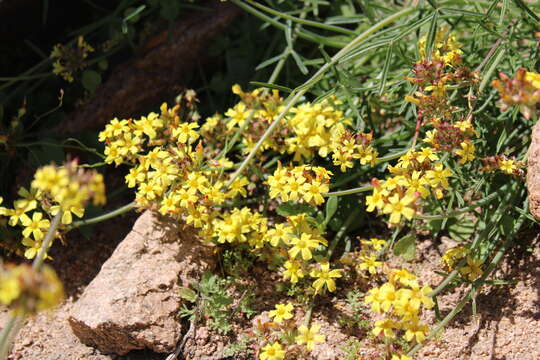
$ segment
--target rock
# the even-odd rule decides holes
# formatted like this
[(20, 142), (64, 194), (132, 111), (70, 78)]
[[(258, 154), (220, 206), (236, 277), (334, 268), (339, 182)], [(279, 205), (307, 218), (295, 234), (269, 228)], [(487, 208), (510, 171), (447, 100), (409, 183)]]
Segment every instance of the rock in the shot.
[(530, 211), (535, 218), (540, 220), (540, 122), (538, 122), (533, 126), (532, 133), (532, 140), (528, 151), (527, 168), (527, 185), (529, 196), (529, 207)]
[(181, 333), (181, 325), (177, 317), (181, 302), (178, 292), (180, 286), (187, 286), (193, 281), (199, 279), (203, 272), (213, 266), (213, 258), (209, 247), (204, 246), (194, 234), (171, 219), (162, 217), (155, 213), (148, 211), (140, 216), (132, 230), (118, 246), (109, 259), (105, 262), (96, 278), (90, 283), (74, 306), (68, 321), (74, 333), (83, 343), (94, 346), (104, 353), (114, 353), (122, 355), (132, 350), (147, 348), (157, 352), (170, 352), (174, 350)]
[(70, 298), (56, 309), (42, 312), (28, 319), (17, 336), (11, 353), (8, 359), (13, 360), (23, 359), (26, 360), (55, 360), (74, 359), (97, 360), (111, 360), (111, 357), (100, 353), (95, 349), (82, 344), (78, 338), (74, 335), (67, 321), (68, 316), (73, 304)]

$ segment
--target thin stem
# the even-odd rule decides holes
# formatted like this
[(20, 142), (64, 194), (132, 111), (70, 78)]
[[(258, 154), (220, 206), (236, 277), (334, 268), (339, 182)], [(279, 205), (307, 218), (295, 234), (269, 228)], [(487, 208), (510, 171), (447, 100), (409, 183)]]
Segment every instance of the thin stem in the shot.
[(375, 187), (372, 185), (367, 185), (361, 187), (344, 190), (340, 191), (330, 192), (323, 194), (324, 197), (337, 196), (343, 196), (362, 192), (366, 192), (371, 190)]
[(56, 232), (61, 220), (63, 213), (62, 211), (59, 211), (53, 219), (46, 235), (43, 241), (42, 245), (33, 262), (32, 266), (35, 270), (39, 271), (41, 268), (45, 259), (48, 250), (55, 236)]
[(258, 8), (271, 14), (297, 23), (309, 26), (320, 28), (326, 30), (337, 32), (347, 35), (356, 35), (357, 33), (351, 30), (336, 26), (324, 24), (314, 21), (307, 20), (289, 15), (286, 13), (278, 11), (266, 6), (256, 2), (252, 0), (243, 0), (253, 6)]
[(506, 55), (506, 51), (503, 47), (497, 55), (490, 67), (485, 74), (481, 83), (478, 90), (478, 94), (482, 93), (485, 87), (489, 81), (493, 73), (500, 62), (504, 57), (505, 53)]
[[(295, 89), (289, 97), (285, 107), (278, 116), (261, 137), (257, 143), (244, 160), (238, 169), (233, 175), (227, 184), (228, 188), (242, 172), (251, 161), (266, 139), (267, 139), (296, 102), (314, 85), (322, 78), (323, 74), (333, 66), (346, 54), (361, 44), (372, 34), (402, 17), (408, 15), (417, 9), (412, 7), (403, 10), (393, 15), (386, 18), (368, 29), (354, 39), (338, 52), (307, 81), (301, 86)], [(240, 1), (233, 0), (236, 5)]]
[(10, 335), (11, 332), (14, 328), (17, 321), (17, 316), (10, 315), (5, 325), (0, 334), (0, 359), (6, 359), (8, 354), (10, 341), (9, 341), (11, 336)]
[(489, 195), (469, 206), (444, 214), (432, 215), (419, 215), (414, 218), (425, 220), (429, 220), (431, 221), (436, 220), (440, 220), (455, 217), (459, 215), (469, 211), (473, 209), (487, 204), (499, 196), (503, 192), (501, 188), (500, 190)]
[(99, 223), (110, 219), (117, 216), (128, 212), (136, 207), (135, 201), (130, 203), (112, 211), (90, 219), (85, 219), (78, 221), (73, 222), (68, 229), (69, 230), (83, 226)]
[[(287, 29), (287, 26), (278, 21), (271, 17), (246, 4), (242, 1), (238, 0), (229, 0), (233, 3), (247, 12), (263, 20), (263, 21), (284, 31)], [(302, 31), (298, 31), (297, 33), (299, 37), (311, 41), (315, 43), (333, 47), (336, 48), (341, 48), (345, 43), (341, 41), (336, 41), (326, 37), (317, 35), (313, 33), (309, 32)]]
[(348, 229), (359, 214), (359, 210), (355, 210), (350, 214), (336, 234), (328, 250), (328, 258), (330, 259), (337, 245)]

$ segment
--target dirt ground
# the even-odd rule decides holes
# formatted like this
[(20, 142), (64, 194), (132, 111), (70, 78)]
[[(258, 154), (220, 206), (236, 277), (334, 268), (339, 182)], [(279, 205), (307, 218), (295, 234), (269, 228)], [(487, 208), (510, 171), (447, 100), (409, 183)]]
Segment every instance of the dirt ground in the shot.
[[(459, 314), (442, 335), (426, 344), (414, 359), (531, 360), (540, 360), (540, 255), (539, 236), (531, 236), (526, 240), (519, 240), (513, 252), (505, 258), (495, 278), (502, 280), (514, 280), (515, 284), (486, 286), (477, 297), (477, 315), (473, 317), (470, 304)], [(52, 313), (39, 315), (27, 321), (16, 341), (15, 349), (9, 359), (75, 359), (103, 360), (116, 359), (134, 360), (143, 359), (165, 359), (168, 355), (141, 351), (133, 352), (123, 357), (107, 355), (84, 345), (73, 334), (67, 322), (67, 317), (73, 304), (121, 239), (128, 233), (137, 215), (133, 213), (100, 225), (89, 239), (75, 232), (69, 236), (69, 246), (57, 244), (51, 253), (54, 259), (52, 263), (66, 287), (67, 301)], [(338, 320), (343, 310), (343, 300), (336, 298), (329, 298), (315, 307), (313, 321), (322, 325), (322, 331), (327, 337), (326, 344), (317, 346), (314, 352), (315, 359), (344, 359), (349, 356), (347, 344), (354, 338), (362, 345), (356, 353), (357, 359), (379, 359), (381, 346), (367, 336), (367, 330), (353, 330), (345, 328)], [(419, 243), (417, 261), (409, 266), (433, 287), (441, 280), (433, 271), (440, 270), (439, 262), (440, 254), (447, 245), (426, 240)], [(214, 336), (207, 328), (199, 327), (194, 341), (189, 341), (186, 345), (195, 359), (220, 359), (227, 338)], [(258, 310), (270, 309), (277, 300), (273, 291), (273, 279), (266, 277), (269, 285), (258, 295)], [(438, 302), (443, 316), (451, 310), (459, 300), (465, 289), (460, 289), (455, 293), (441, 297)], [(399, 266), (399, 259), (391, 259), (395, 266)], [(266, 279), (260, 274), (253, 274), (260, 279)], [(5, 317), (4, 311), (0, 318), (0, 324)], [(348, 284), (341, 284), (344, 291)], [(299, 320), (304, 314), (298, 313)], [(241, 326), (251, 324), (247, 321)]]

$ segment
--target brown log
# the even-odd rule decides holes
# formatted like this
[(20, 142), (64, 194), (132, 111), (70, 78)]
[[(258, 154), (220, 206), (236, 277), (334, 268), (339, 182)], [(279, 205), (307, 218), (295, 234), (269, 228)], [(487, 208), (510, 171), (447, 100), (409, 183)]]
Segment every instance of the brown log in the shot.
[(115, 117), (122, 118), (128, 118), (159, 103), (174, 94), (174, 90), (184, 85), (188, 74), (196, 70), (203, 59), (208, 58), (205, 54), (211, 40), (223, 31), (241, 11), (230, 3), (213, 0), (209, 11), (186, 15), (172, 26), (149, 39), (135, 58), (119, 65), (111, 72), (111, 76), (97, 89), (95, 95), (86, 103), (72, 112), (67, 120), (57, 131), (64, 134), (79, 132), (83, 130), (98, 129), (103, 128), (106, 123)]

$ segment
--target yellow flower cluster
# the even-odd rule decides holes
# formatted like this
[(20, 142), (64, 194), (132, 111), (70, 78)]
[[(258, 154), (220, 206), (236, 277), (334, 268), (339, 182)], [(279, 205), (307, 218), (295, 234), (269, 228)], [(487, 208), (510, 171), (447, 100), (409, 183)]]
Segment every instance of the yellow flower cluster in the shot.
[(0, 269), (0, 303), (9, 307), (16, 315), (25, 314), (32, 314), (55, 306), (61, 302), (64, 296), (63, 287), (54, 270), (50, 267), (46, 266), (39, 272), (35, 270), (30, 266), (26, 264), (8, 265)]
[(56, 59), (53, 63), (53, 73), (63, 78), (69, 82), (73, 82), (75, 73), (82, 70), (88, 65), (86, 60), (90, 53), (95, 50), (85, 41), (83, 36), (79, 36), (75, 46), (68, 46), (59, 44), (55, 45), (50, 55), (51, 59)]
[[(246, 228), (256, 228), (259, 224), (247, 224), (247, 217), (252, 216), (249, 209), (238, 209), (226, 214), (229, 218), (225, 220), (220, 219), (214, 207), (238, 196), (246, 196), (247, 179), (242, 177), (236, 179), (226, 191), (222, 190), (225, 184), (223, 178), (224, 170), (233, 166), (225, 156), (214, 162), (208, 159), (207, 149), (203, 147), (196, 112), (188, 112), (193, 106), (194, 96), (186, 97), (188, 103), (170, 108), (164, 103), (161, 107), (161, 114), (152, 113), (139, 119), (112, 120), (100, 134), (100, 140), (106, 143), (106, 162), (118, 165), (125, 163), (133, 165), (125, 179), (128, 187), (137, 187), (136, 202), (140, 208), (154, 208), (164, 215), (176, 216), (198, 229), (207, 237), (217, 236), (219, 242), (246, 241)], [(181, 115), (186, 112), (185, 116), (189, 121), (181, 121)], [(263, 228), (252, 233), (263, 233)]]
[[(447, 29), (442, 29), (436, 33), (434, 48), (433, 47), (431, 57), (433, 61), (439, 61), (450, 66), (458, 64), (461, 60), (462, 50), (460, 49), (461, 45), (456, 39), (455, 35), (451, 34), (447, 34)], [(421, 61), (426, 60), (427, 35), (421, 38), (418, 43), (419, 50)]]
[(428, 286), (421, 286), (418, 282), (415, 275), (404, 269), (391, 269), (388, 274), (388, 281), (379, 287), (372, 288), (364, 299), (367, 304), (371, 304), (371, 310), (380, 314), (384, 314), (384, 318), (375, 322), (375, 326), (372, 333), (376, 336), (382, 334), (388, 338), (394, 338), (401, 332), (403, 337), (408, 342), (415, 341), (419, 343), (423, 342), (429, 330), (428, 326), (422, 323), (420, 319), (420, 315), (423, 309), (430, 309), (434, 306), (434, 302), (428, 294), (433, 290)]
[(236, 208), (229, 212), (225, 212), (219, 215), (219, 218), (215, 218), (212, 224), (214, 232), (213, 236), (216, 238), (218, 243), (242, 243), (246, 242), (255, 248), (262, 247), (263, 245), (265, 234), (268, 230), (267, 219), (257, 212), (254, 212), (246, 207), (240, 209)]
[[(362, 165), (375, 165), (378, 154), (370, 144), (372, 138), (371, 134), (354, 135), (345, 127), (351, 124), (351, 119), (345, 118), (339, 107), (343, 103), (335, 98), (331, 98), (318, 103), (304, 103), (291, 108), (289, 115), (285, 117), (272, 136), (265, 140), (262, 146), (262, 150), (271, 149), (280, 153), (286, 153), (293, 154), (293, 161), (301, 163), (312, 158), (317, 154), (321, 157), (326, 158), (331, 154), (334, 165), (339, 166), (343, 172), (354, 166), (354, 161), (359, 160)], [(239, 85), (234, 85), (232, 91), (240, 96), (242, 100), (226, 112), (226, 128), (227, 132), (236, 131), (241, 131), (245, 151), (250, 151), (265, 130), (283, 108), (283, 100), (275, 90), (270, 96), (260, 89), (256, 89), (250, 93), (243, 92)], [(219, 116), (214, 116), (207, 119), (204, 130), (217, 132)]]
[(500, 80), (493, 80), (492, 84), (498, 91), (501, 97), (500, 99), (501, 109), (503, 111), (507, 110), (509, 107), (517, 105), (525, 118), (530, 119), (536, 111), (536, 107), (540, 102), (540, 74), (533, 72), (528, 72), (523, 68), (518, 68), (515, 75), (512, 79), (504, 73), (499, 74)]
[(366, 197), (367, 212), (372, 212), (376, 210), (384, 214), (390, 214), (389, 223), (396, 224), (401, 221), (402, 216), (409, 220), (413, 218), (415, 214), (415, 203), (418, 198), (427, 198), (432, 191), (439, 200), (443, 195), (443, 190), (449, 187), (448, 179), (452, 174), (450, 170), (444, 167), (443, 163), (438, 161), (439, 157), (433, 149), (429, 147), (424, 147), (419, 151), (411, 150), (399, 158), (397, 165), (388, 167), (393, 176), (390, 177), (383, 181), (376, 180), (372, 181), (374, 186), (372, 194)]
[(305, 165), (298, 166), (291, 168), (285, 168), (279, 165), (272, 176), (268, 178), (267, 182), (270, 187), (269, 194), (271, 198), (277, 198), (285, 201), (304, 202), (316, 206), (324, 203), (323, 195), (329, 191), (329, 183), (331, 172), (322, 167), (316, 167)]
[(524, 176), (524, 172), (523, 169), (524, 165), (521, 161), (508, 157), (504, 155), (497, 155), (488, 157), (482, 159), (483, 164), (484, 166), (480, 169), (483, 171), (493, 171), (498, 170), (510, 175)]
[(13, 208), (0, 207), (0, 215), (9, 217), (8, 224), (13, 227), (22, 226), (23, 245), (27, 248), (24, 254), (25, 258), (33, 259), (40, 250), (46, 232), (50, 225), (50, 221), (46, 216), (54, 216), (62, 211), (61, 224), (68, 225), (72, 223), (74, 215), (82, 218), (86, 204), (91, 201), (96, 205), (104, 204), (106, 200), (103, 176), (95, 171), (90, 171), (80, 168), (74, 160), (61, 167), (54, 165), (48, 165), (38, 169), (31, 184), (30, 191), (24, 188), (20, 188), (18, 195), (22, 197), (14, 201)]
[(62, 224), (70, 224), (72, 221), (72, 214), (82, 217), (84, 213), (84, 208), (87, 203), (92, 201), (94, 205), (103, 205), (106, 201), (104, 184), (102, 175), (94, 171), (88, 171), (79, 167), (75, 161), (67, 162), (63, 167), (58, 167), (54, 165), (45, 166), (37, 170), (31, 185), (35, 189), (44, 196), (57, 205), (51, 206), (51, 211), (54, 216), (59, 210), (63, 211)]
[[(290, 341), (288, 345), (292, 345), (292, 340), (285, 340), (288, 338), (280, 334), (284, 333), (291, 333), (296, 334), (293, 341), (298, 345), (305, 345), (305, 350), (312, 351), (317, 343), (322, 343), (326, 341), (325, 336), (319, 333), (321, 326), (316, 324), (310, 326), (302, 325), (296, 329), (293, 318), (294, 305), (290, 304), (276, 304), (275, 309), (269, 312), (269, 317), (274, 319), (271, 323), (273, 331), (271, 334), (266, 334), (265, 339), (279, 337), (281, 340)], [(259, 356), (260, 360), (280, 360), (285, 359), (287, 351), (280, 342), (275, 341), (264, 346)]]

